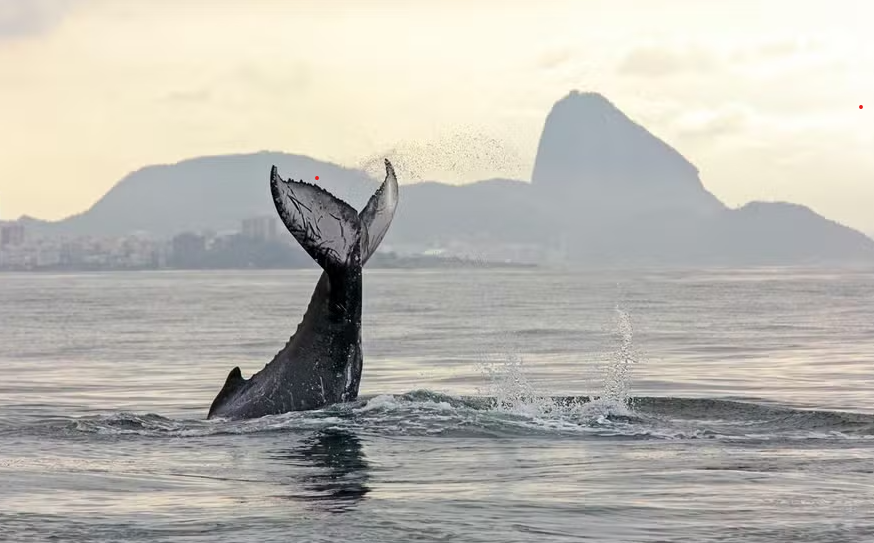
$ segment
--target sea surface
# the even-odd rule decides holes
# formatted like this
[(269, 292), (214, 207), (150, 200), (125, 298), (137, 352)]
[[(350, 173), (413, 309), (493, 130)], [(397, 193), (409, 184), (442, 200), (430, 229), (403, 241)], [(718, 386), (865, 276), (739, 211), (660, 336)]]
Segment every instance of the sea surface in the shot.
[(592, 272), (476, 269), (460, 270), (365, 270), (364, 363), (361, 397), (355, 403), (243, 422), (205, 421), (207, 409), (230, 369), (239, 364), (247, 377), (271, 359), (297, 325), (317, 279), (316, 271), (169, 272), (69, 274), (0, 274), (0, 541), (167, 542), (573, 542), (874, 542), (874, 270), (776, 269), (697, 271)]

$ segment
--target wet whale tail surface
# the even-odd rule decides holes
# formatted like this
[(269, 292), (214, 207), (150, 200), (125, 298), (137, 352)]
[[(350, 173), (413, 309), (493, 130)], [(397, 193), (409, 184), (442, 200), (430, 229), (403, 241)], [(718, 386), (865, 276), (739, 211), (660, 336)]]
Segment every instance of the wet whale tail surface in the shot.
[(360, 212), (322, 188), (302, 181), (283, 180), (274, 165), (270, 175), (270, 189), (276, 209), (285, 226), (303, 248), (323, 269), (303, 319), (283, 349), (261, 370), (248, 379), (244, 378), (239, 367), (232, 369), (210, 408), (207, 418), (220, 417), (238, 419), (312, 409), (357, 399), (363, 364), (361, 340), (362, 269), (388, 231), (398, 202), (398, 186), (393, 166), (385, 159), (386, 179)]

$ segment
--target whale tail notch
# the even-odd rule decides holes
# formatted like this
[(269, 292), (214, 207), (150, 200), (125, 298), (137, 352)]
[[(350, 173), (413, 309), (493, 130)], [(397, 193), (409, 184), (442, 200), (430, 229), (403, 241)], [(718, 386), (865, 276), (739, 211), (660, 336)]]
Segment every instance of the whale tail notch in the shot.
[(322, 188), (302, 181), (284, 180), (279, 176), (276, 166), (271, 168), (271, 192), (276, 209), (286, 227), (309, 255), (326, 271), (355, 264), (362, 266), (372, 255), (385, 235), (392, 220), (398, 201), (398, 187), (395, 172), (389, 161), (385, 160), (386, 178), (359, 215), (349, 204)]

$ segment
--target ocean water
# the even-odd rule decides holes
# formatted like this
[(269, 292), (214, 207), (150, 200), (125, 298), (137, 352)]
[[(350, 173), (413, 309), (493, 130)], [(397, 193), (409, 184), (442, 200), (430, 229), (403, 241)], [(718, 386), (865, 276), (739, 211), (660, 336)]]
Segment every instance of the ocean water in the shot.
[(298, 322), (317, 278), (316, 271), (176, 272), (0, 276), (0, 541), (345, 542), (432, 541), (473, 542), (574, 541), (615, 542), (874, 542), (874, 271), (781, 269), (607, 273), (478, 269), (426, 271), (365, 271), (364, 345), (365, 363), (360, 400), (322, 410), (237, 422), (204, 420), (209, 405), (233, 365), (249, 376), (276, 353)]

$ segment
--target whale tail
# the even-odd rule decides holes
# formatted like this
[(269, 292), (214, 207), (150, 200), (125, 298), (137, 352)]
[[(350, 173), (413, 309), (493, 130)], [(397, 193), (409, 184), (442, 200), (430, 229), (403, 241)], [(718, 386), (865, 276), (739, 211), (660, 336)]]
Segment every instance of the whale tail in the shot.
[(309, 255), (326, 271), (353, 266), (362, 266), (372, 255), (385, 235), (392, 220), (398, 199), (398, 187), (394, 170), (389, 161), (385, 159), (386, 179), (370, 199), (360, 215), (349, 204), (322, 188), (302, 181), (284, 180), (279, 176), (276, 166), (271, 168), (271, 192), (276, 209), (286, 227)]
[[(341, 312), (347, 329), (357, 333), (357, 338), (341, 331), (340, 339), (353, 342), (342, 358), (342, 371), (334, 372), (340, 378), (345, 372), (345, 379), (339, 399), (343, 401), (357, 397), (362, 361), (360, 352), (361, 268), (376, 250), (391, 224), (398, 201), (398, 187), (395, 173), (390, 163), (385, 160), (386, 178), (359, 214), (347, 203), (321, 188), (301, 181), (283, 180), (274, 165), (271, 169), (270, 184), (272, 197), (279, 216), (289, 231), (306, 251), (324, 270), (316, 286), (303, 320), (286, 345), (265, 368), (247, 380), (243, 378), (239, 367), (235, 367), (228, 375), (224, 385), (210, 407), (207, 417), (228, 416), (248, 417), (258, 413), (272, 412), (276, 405), (248, 410), (244, 407), (252, 399), (245, 397), (236, 404), (240, 395), (270, 394), (266, 389), (250, 387), (268, 382), (275, 383), (275, 367), (283, 368), (295, 356), (319, 365), (320, 358), (333, 360), (332, 351), (323, 352), (325, 346), (321, 340), (311, 341), (311, 335), (334, 330), (329, 326), (321, 324)], [(325, 383), (319, 375), (321, 402), (325, 402)], [(296, 407), (307, 406), (306, 401)], [(334, 360), (332, 367), (340, 366)]]

